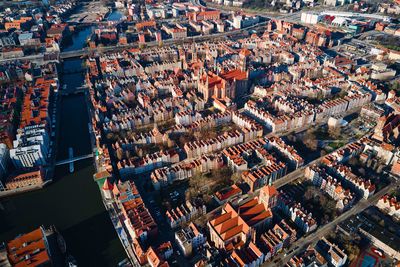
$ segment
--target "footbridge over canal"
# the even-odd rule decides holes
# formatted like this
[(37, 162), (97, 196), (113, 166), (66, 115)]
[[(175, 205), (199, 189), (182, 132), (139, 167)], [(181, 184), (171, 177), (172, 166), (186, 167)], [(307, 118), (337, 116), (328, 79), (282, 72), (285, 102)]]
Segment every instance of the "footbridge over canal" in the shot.
[(71, 146), (69, 149), (69, 158), (67, 159), (56, 162), (55, 165), (58, 166), (62, 165), (69, 164), (69, 168), (71, 173), (74, 171), (74, 167), (73, 163), (77, 161), (86, 159), (91, 158), (94, 156), (93, 153), (88, 154), (75, 157), (73, 157), (73, 150)]

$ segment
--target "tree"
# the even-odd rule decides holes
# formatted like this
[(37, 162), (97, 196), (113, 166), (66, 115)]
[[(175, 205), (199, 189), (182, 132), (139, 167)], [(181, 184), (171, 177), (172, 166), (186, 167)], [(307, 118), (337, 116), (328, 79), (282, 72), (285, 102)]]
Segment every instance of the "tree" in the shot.
[(316, 137), (313, 129), (308, 129), (304, 135), (303, 140), (304, 140), (303, 142), (306, 146), (308, 148), (313, 151), (317, 150), (318, 146), (318, 140), (317, 142)]
[(139, 43), (139, 49), (141, 50), (143, 50), (148, 46), (144, 43)]
[(218, 185), (219, 184), (224, 185), (224, 186), (231, 185), (232, 181), (231, 180), (232, 172), (230, 168), (226, 166), (223, 167), (219, 169), (213, 169), (211, 175), (212, 179), (216, 180)]
[(348, 257), (349, 261), (351, 261), (355, 260), (358, 256), (360, 252), (360, 250), (358, 246), (350, 244), (351, 243), (346, 243), (344, 246), (344, 247), (348, 253)]
[(318, 147), (318, 142), (317, 140), (307, 139), (309, 140), (304, 141), (304, 143), (306, 146), (308, 148), (313, 151), (316, 151)]
[(171, 148), (175, 146), (176, 144), (176, 142), (170, 138), (168, 136), (167, 144), (168, 148)]
[(297, 140), (296, 134), (294, 131), (292, 132), (287, 136), (288, 140), (292, 142), (296, 142)]
[(328, 131), (329, 135), (331, 138), (332, 139), (337, 140), (341, 135), (341, 130), (340, 126), (335, 126), (337, 127), (329, 127)]
[(240, 173), (234, 173), (231, 177), (232, 182), (235, 184), (239, 183), (240, 181), (241, 183), (242, 178)]
[(358, 159), (355, 157), (353, 157), (349, 159), (348, 162), (350, 165), (355, 166), (359, 164)]
[(123, 158), (123, 149), (122, 148), (118, 148), (116, 151), (116, 156), (120, 162)]
[(204, 179), (203, 175), (199, 172), (195, 172), (193, 176), (189, 179), (189, 184), (192, 190), (193, 189), (196, 193), (200, 191), (204, 184)]
[(128, 159), (130, 159), (131, 155), (129, 150), (126, 150), (125, 153), (125, 157)]
[(106, 135), (107, 140), (112, 141), (116, 140), (115, 139), (115, 134), (111, 132)]
[(376, 172), (379, 173), (381, 173), (384, 167), (385, 166), (381, 163), (378, 167)]
[(185, 133), (179, 137), (179, 142), (181, 147), (182, 146), (183, 148), (184, 144), (194, 141), (194, 137), (193, 134), (187, 133)]

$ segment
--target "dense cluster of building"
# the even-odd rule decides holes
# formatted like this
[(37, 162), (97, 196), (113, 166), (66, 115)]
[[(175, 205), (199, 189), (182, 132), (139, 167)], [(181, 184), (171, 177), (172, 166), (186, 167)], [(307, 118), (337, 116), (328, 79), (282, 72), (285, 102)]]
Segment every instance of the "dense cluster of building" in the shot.
[[(58, 90), (59, 86), (57, 70), (55, 62), (42, 63), (41, 65), (36, 65), (29, 61), (20, 61), (13, 66), (25, 66), (21, 68), (20, 81), (15, 84), (11, 83), (7, 83), (3, 100), (4, 118), (2, 122), (4, 126), (1, 130), (1, 137), (3, 147), (2, 152), (2, 176), (0, 180), (1, 188), (5, 190), (34, 187), (41, 187), (47, 179), (46, 174), (51, 162), (53, 141), (52, 143), (51, 139), (54, 135), (55, 127), (53, 119), (54, 117), (55, 94)], [(9, 161), (13, 162), (13, 167), (8, 166)], [(7, 71), (11, 71), (10, 67)]]
[[(183, 255), (188, 257), (204, 249), (206, 257), (197, 263), (216, 262), (242, 266), (256, 266), (269, 261), (303, 234), (312, 234), (318, 227), (316, 216), (283, 191), (276, 190), (273, 184), (287, 174), (305, 165), (305, 159), (281, 137), (266, 137), (265, 133), (284, 133), (307, 128), (312, 124), (328, 121), (336, 125), (344, 114), (361, 111), (363, 118), (378, 124), (375, 135), (382, 138), (363, 138), (322, 158), (320, 165), (307, 166), (305, 176), (328, 197), (334, 200), (339, 211), (346, 211), (360, 198), (369, 199), (375, 192), (375, 185), (371, 180), (355, 175), (346, 163), (351, 158), (357, 157), (366, 162), (378, 156), (390, 165), (398, 159), (388, 139), (399, 133), (387, 126), (398, 120), (395, 114), (386, 117), (386, 110), (375, 104), (385, 102), (387, 94), (371, 80), (387, 72), (383, 65), (359, 66), (357, 60), (343, 55), (332, 57), (318, 47), (331, 47), (337, 44), (333, 32), (321, 27), (309, 28), (278, 20), (270, 20), (263, 34), (254, 34), (236, 41), (229, 40), (153, 48), (129, 49), (122, 52), (89, 57), (85, 62), (88, 69), (85, 79), (88, 85), (92, 107), (92, 124), (102, 168), (94, 177), (102, 184), (104, 193), (111, 187), (118, 188), (126, 185), (108, 183), (109, 178), (131, 180), (141, 177), (140, 182), (162, 192), (182, 180), (190, 180), (226, 167), (257, 196), (245, 199), (242, 188), (235, 184), (211, 194), (220, 208), (208, 218), (206, 230), (193, 223), (206, 214), (206, 203), (198, 199), (186, 200), (168, 209), (165, 214), (167, 225), (175, 232), (175, 241)], [(208, 27), (221, 31), (218, 25), (222, 22), (232, 28), (244, 28), (257, 18), (244, 14), (235, 14), (231, 17), (186, 3), (148, 5), (140, 23), (136, 23), (134, 31), (138, 33), (139, 42), (154, 40), (160, 41), (165, 32), (173, 38), (184, 39), (189, 31), (201, 31)], [(168, 259), (160, 242), (152, 241), (157, 234), (158, 226), (139, 195), (125, 205), (119, 196), (113, 201), (126, 217), (121, 222), (127, 230), (127, 241), (140, 263), (151, 262), (156, 258), (160, 264)], [(303, 257), (294, 257), (289, 263), (295, 266), (315, 261), (341, 266), (346, 262), (347, 254), (324, 238), (317, 246), (308, 248)], [(174, 24), (153, 20), (157, 18), (181, 17), (184, 12), (190, 23), (178, 21)], [(129, 10), (137, 8), (127, 0), (117, 3)], [(391, 100), (393, 110), (397, 110), (395, 94), (391, 91), (388, 95)], [(228, 257), (218, 258), (215, 248), (227, 253)], [(251, 94), (253, 99), (242, 101), (243, 96)], [(377, 16), (377, 22), (386, 20)]]
[(59, 238), (60, 242), (60, 246), (65, 246), (65, 243), (63, 243), (62, 238), (53, 228), (45, 228), (42, 226), (30, 232), (19, 235), (9, 242), (3, 242), (0, 247), (0, 258), (3, 266), (50, 266), (64, 263), (64, 252), (57, 244), (56, 239)]
[[(390, 167), (390, 175), (400, 176), (400, 156), (396, 147), (400, 139), (400, 99), (394, 91), (383, 90), (376, 80), (391, 80), (397, 72), (383, 63), (361, 64), (350, 52), (333, 56), (326, 51), (339, 43), (336, 32), (329, 26), (342, 27), (355, 34), (372, 29), (399, 34), (388, 16), (334, 11), (302, 12), (301, 21), (307, 24), (326, 23), (329, 27), (308, 27), (276, 19), (266, 20), (264, 33), (251, 32), (241, 39), (164, 46), (161, 41), (167, 39), (183, 40), (190, 37), (243, 29), (261, 23), (264, 18), (243, 12), (224, 13), (191, 3), (160, 3), (148, 0), (143, 5), (129, 0), (117, 0), (114, 5), (127, 11), (121, 20), (104, 22), (101, 14), (96, 20), (99, 24), (88, 39), (90, 48), (96, 48), (100, 43), (126, 45), (137, 42), (139, 47), (112, 53), (92, 53), (84, 60), (87, 71), (84, 75), (91, 117), (89, 125), (93, 140), (97, 170), (94, 177), (100, 187), (106, 205), (115, 215), (115, 226), (127, 251), (136, 265), (167, 266), (174, 256), (174, 241), (184, 257), (197, 256), (195, 266), (258, 266), (271, 261), (305, 235), (313, 235), (321, 225), (312, 207), (275, 186), (295, 171), (305, 175), (306, 180), (298, 183), (311, 184), (336, 203), (336, 208), (340, 213), (350, 209), (358, 200), (369, 201), (376, 192), (378, 179), (360, 175), (350, 163), (350, 159), (356, 159), (362, 164), (381, 163)], [(23, 12), (7, 10), (0, 17), (0, 82), (3, 86), (0, 91), (0, 191), (15, 190), (43, 185), (52, 166), (53, 138), (55, 134), (55, 94), (58, 90), (57, 65), (59, 48), (75, 28), (65, 22), (65, 17), (79, 5), (73, 1), (55, 3), (50, 9), (32, 8)], [(341, 127), (344, 115), (359, 111), (362, 119), (376, 125), (373, 135), (354, 139), (346, 145), (323, 156), (313, 163), (307, 164), (308, 155), (298, 153), (289, 138), (276, 136), (306, 130), (310, 125), (328, 122), (328, 126)], [(286, 266), (344, 266), (348, 255), (328, 238), (321, 238), (320, 242), (288, 260)], [(165, 202), (164, 217), (157, 209), (153, 197), (169, 191), (172, 184), (186, 193), (195, 179), (211, 180), (220, 169), (229, 173), (227, 185), (222, 187), (205, 183), (193, 199)], [(14, 265), (30, 265), (29, 259), (46, 263), (52, 260), (46, 246), (46, 236), (37, 230), (34, 241), (30, 240), (20, 248), (20, 241), (12, 241), (6, 251), (17, 251), (22, 257), (9, 256)], [(344, 233), (358, 232), (393, 257), (398, 257), (397, 245), (389, 241), (381, 245), (383, 237), (373, 230), (368, 218), (359, 215), (360, 229), (352, 229), (349, 223), (340, 226)], [(396, 220), (400, 215), (400, 204), (393, 195), (388, 194), (379, 198), (376, 207)], [(400, 60), (399, 53), (383, 47), (374, 47), (370, 52), (378, 60)], [(316, 1), (285, 1), (286, 10), (298, 10), (305, 6), (314, 6)], [(217, 5), (243, 6), (242, 0), (216, 0)], [(351, 2), (326, 0), (324, 4), (334, 6)], [(29, 256), (23, 249), (32, 245), (40, 246)], [(173, 240), (165, 240), (165, 230), (174, 232)], [(159, 45), (151, 49), (142, 44), (156, 41)], [(22, 58), (31, 53), (35, 59), (28, 61)], [(390, 5), (380, 4), (380, 8), (389, 10)], [(358, 3), (357, 9), (363, 9), (363, 3)], [(210, 202), (205, 196), (210, 191)]]
[[(143, 43), (153, 42), (157, 42), (161, 44), (163, 40), (169, 39), (178, 40), (201, 35), (216, 34), (238, 29), (246, 28), (260, 23), (260, 17), (255, 15), (239, 12), (232, 14), (225, 14), (220, 11), (183, 2), (146, 4), (144, 7), (139, 8), (139, 6), (131, 1), (117, 1), (114, 6), (127, 10), (127, 16), (117, 21), (110, 22), (106, 25), (102, 25), (90, 38), (90, 47), (95, 48), (98, 44), (117, 43), (124, 45), (135, 42)], [(128, 26), (126, 30), (122, 30), (120, 26), (125, 26), (126, 22), (131, 22), (133, 21), (137, 23), (133, 26)]]
[(47, 8), (43, 7), (28, 7), (21, 10), (15, 9), (7, 9), (2, 13), (0, 23), (1, 32), (0, 39), (0, 59), (7, 59), (20, 58), (26, 55), (36, 54), (37, 57), (57, 57), (56, 53), (60, 51), (60, 47), (64, 41), (71, 33), (69, 25), (63, 21), (78, 5), (77, 1), (73, 0), (71, 1), (63, 1)]

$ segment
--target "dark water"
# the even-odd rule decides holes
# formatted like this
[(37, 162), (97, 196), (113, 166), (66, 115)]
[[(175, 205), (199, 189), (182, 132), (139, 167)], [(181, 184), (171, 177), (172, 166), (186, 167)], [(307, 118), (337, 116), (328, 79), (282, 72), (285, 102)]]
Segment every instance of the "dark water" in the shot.
[(112, 13), (110, 13), (107, 19), (109, 21), (118, 21), (124, 16), (116, 10), (113, 10)]
[[(0, 200), (0, 241), (7, 241), (19, 234), (31, 231), (42, 225), (55, 225), (60, 230), (66, 241), (68, 250), (76, 259), (79, 266), (114, 266), (126, 256), (106, 211), (102, 203), (100, 193), (96, 184), (92, 178), (94, 171), (92, 159), (75, 162), (75, 173), (69, 173), (67, 165), (57, 167), (55, 171), (55, 181), (47, 187), (41, 190), (5, 198)], [(89, 120), (84, 95), (76, 95), (63, 98), (57, 112), (61, 113), (60, 127), (58, 143), (57, 160), (68, 158), (68, 148), (73, 146), (74, 156), (91, 153), (90, 138), (88, 131), (88, 124)], [(82, 74), (70, 74), (63, 77), (64, 82), (67, 83), (69, 89), (82, 85)], [(64, 64), (65, 70), (79, 68), (81, 60), (72, 60)]]
[(63, 47), (63, 51), (67, 51), (80, 50), (83, 48), (84, 48), (85, 42), (90, 34), (92, 33), (93, 29), (92, 27), (88, 27), (75, 33), (73, 33), (72, 40), (66, 44), (64, 48)]

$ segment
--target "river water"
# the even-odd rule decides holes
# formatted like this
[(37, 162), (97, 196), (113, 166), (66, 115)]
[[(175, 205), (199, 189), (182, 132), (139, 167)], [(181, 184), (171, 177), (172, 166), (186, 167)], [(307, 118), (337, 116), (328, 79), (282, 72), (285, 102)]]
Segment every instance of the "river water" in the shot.
[[(41, 190), (35, 191), (0, 199), (0, 241), (9, 241), (19, 234), (31, 231), (42, 225), (55, 225), (65, 239), (69, 253), (73, 255), (77, 261), (79, 266), (114, 266), (126, 256), (108, 215), (103, 205), (98, 187), (92, 178), (94, 171), (92, 158), (74, 163), (75, 167), (74, 173), (69, 173), (68, 165), (56, 167), (55, 172), (54, 182)], [(61, 113), (57, 156), (57, 160), (67, 159), (68, 155), (68, 148), (73, 146), (74, 156), (84, 155), (91, 152), (90, 138), (88, 130), (88, 122), (87, 107), (84, 94), (63, 97), (57, 111)], [(86, 29), (73, 36), (73, 43), (63, 49), (70, 51), (82, 48), (87, 36), (91, 33), (91, 29)], [(63, 80), (67, 85), (69, 90), (83, 84), (83, 76), (79, 73), (63, 75)], [(63, 67), (65, 71), (79, 69), (82, 60), (67, 60)]]

